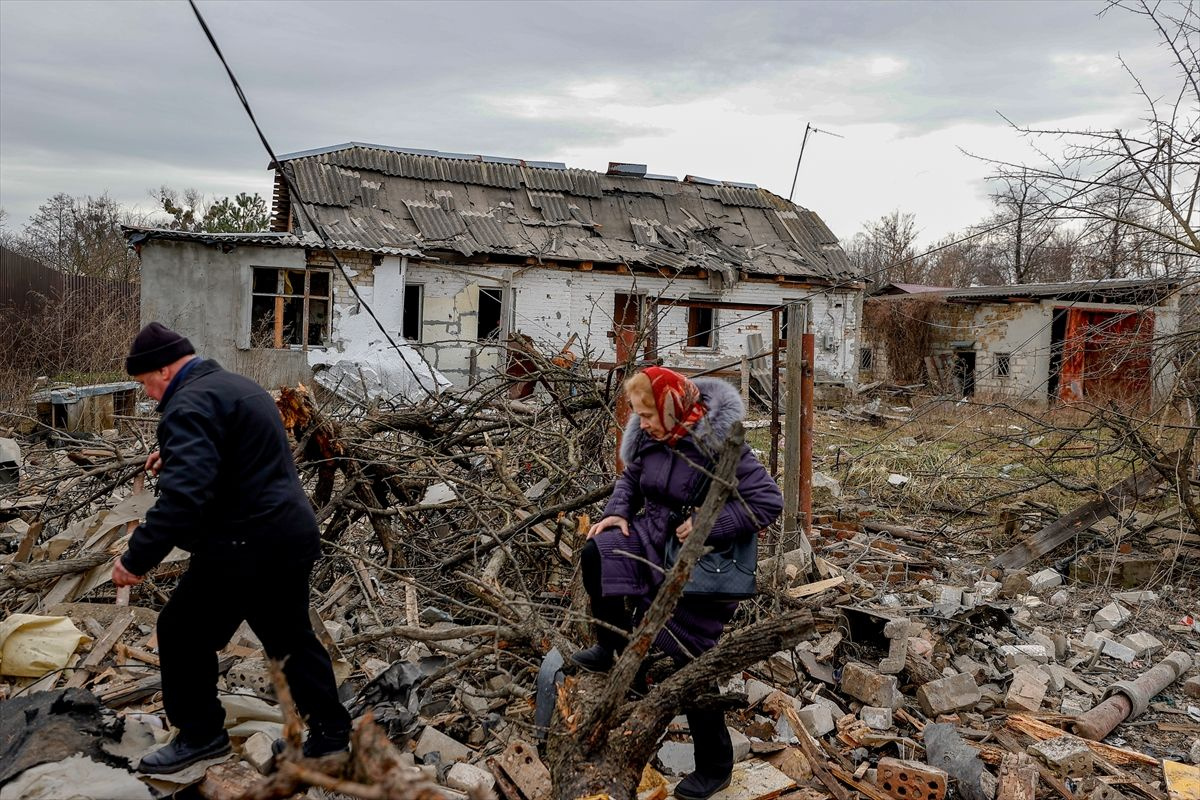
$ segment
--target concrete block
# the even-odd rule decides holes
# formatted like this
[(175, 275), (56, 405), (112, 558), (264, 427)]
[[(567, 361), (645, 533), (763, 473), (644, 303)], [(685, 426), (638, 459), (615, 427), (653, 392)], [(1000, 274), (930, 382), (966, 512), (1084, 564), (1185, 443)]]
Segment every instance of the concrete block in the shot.
[(1133, 614), (1118, 602), (1113, 602), (1098, 611), (1093, 619), (1093, 625), (1099, 630), (1107, 631), (1115, 629), (1125, 622)]
[(1120, 644), (1134, 651), (1137, 657), (1140, 658), (1152, 655), (1162, 649), (1163, 643), (1151, 634), (1143, 631), (1140, 631), (1129, 635), (1122, 639)]
[(753, 707), (757, 705), (768, 696), (776, 691), (775, 687), (769, 685), (761, 681), (754, 679), (750, 679), (746, 681), (746, 692), (749, 705)]
[(1085, 634), (1080, 643), (1081, 647), (1089, 651), (1101, 651), (1104, 643), (1111, 640), (1111, 636), (1107, 634), (1089, 630)]
[(1049, 600), (1049, 604), (1056, 606), (1064, 606), (1070, 601), (1070, 595), (1068, 591), (1064, 590), (1060, 590), (1052, 594)]
[(1048, 691), (1056, 694), (1062, 691), (1065, 687), (1065, 681), (1061, 672), (1050, 667), (1055, 665), (1040, 665), (1039, 670), (1047, 677), (1047, 687)]
[(870, 728), (874, 730), (885, 731), (890, 729), (893, 724), (893, 710), (889, 708), (867, 706), (863, 706), (860, 710), (859, 715), (862, 721)]
[(823, 736), (833, 731), (835, 727), (833, 716), (828, 707), (814, 703), (801, 709), (796, 713), (809, 734), (815, 737)]
[(1039, 669), (1022, 666), (1013, 671), (1013, 678), (1005, 698), (1005, 707), (1012, 710), (1035, 712), (1039, 710), (1047, 690), (1047, 678)]
[(749, 738), (739, 731), (733, 728), (728, 728), (729, 734), (731, 739), (735, 762), (743, 761), (749, 757), (751, 753), (751, 743)]
[(442, 763), (450, 763), (456, 761), (469, 761), (474, 752), (470, 748), (439, 731), (431, 725), (427, 725), (419, 738), (414, 752), (417, 757), (423, 759), (430, 753), (439, 752)]
[(1127, 605), (1144, 605), (1156, 602), (1158, 599), (1158, 594), (1151, 590), (1137, 590), (1139, 591), (1117, 592), (1112, 595), (1114, 600)]
[(1137, 652), (1123, 644), (1110, 639), (1103, 640), (1101, 651), (1103, 655), (1119, 660), (1125, 663), (1131, 663), (1137, 656)]
[(917, 699), (923, 710), (930, 717), (972, 707), (983, 698), (974, 678), (967, 673), (959, 673), (949, 677), (925, 683), (917, 691)]
[(1049, 659), (1049, 654), (1044, 646), (1040, 644), (1021, 644), (1017, 645), (1002, 645), (997, 652), (1003, 657), (1009, 670), (1024, 665), (1048, 663)]
[(691, 742), (664, 741), (659, 748), (657, 755), (657, 760), (662, 770), (666, 774), (680, 776), (685, 775), (695, 770), (694, 748)]
[(1200, 676), (1195, 676), (1186, 680), (1183, 684), (1182, 688), (1185, 695), (1194, 698), (1200, 698)]
[(273, 737), (262, 731), (258, 731), (251, 735), (244, 743), (242, 747), (242, 758), (261, 774), (267, 774), (270, 770), (275, 756), (272, 751)]
[(1050, 635), (1036, 631), (1030, 634), (1030, 643), (1041, 646), (1047, 657), (1047, 661), (1053, 661), (1058, 660), (1057, 655), (1057, 649), (1055, 641)]
[(857, 662), (849, 662), (844, 666), (840, 684), (841, 691), (867, 705), (882, 707), (895, 708), (903, 701), (898, 689), (898, 679), (894, 676), (885, 676), (864, 664)]
[(947, 773), (940, 769), (915, 761), (884, 757), (879, 760), (877, 768), (876, 786), (897, 800), (941, 800), (945, 797), (948, 780)]
[(1060, 713), (1065, 715), (1076, 716), (1086, 713), (1093, 706), (1090, 702), (1081, 696), (1075, 696), (1067, 697), (1062, 700), (1060, 707)]
[(992, 581), (979, 581), (974, 585), (973, 590), (979, 602), (986, 602), (997, 597), (1002, 585), (998, 582)]
[(452, 766), (446, 776), (446, 786), (464, 792), (475, 790), (482, 792), (489, 792), (495, 784), (495, 778), (489, 771), (468, 763), (458, 762)]
[(1093, 769), (1093, 758), (1091, 750), (1080, 738), (1064, 735), (1055, 738), (1034, 743), (1028, 747), (1028, 752), (1061, 777), (1081, 778), (1089, 776)]
[(1036, 573), (1029, 578), (1031, 586), (1030, 591), (1035, 592), (1044, 591), (1061, 585), (1063, 581), (1062, 575), (1057, 571), (1052, 568), (1047, 568)]
[(959, 672), (971, 675), (977, 683), (985, 679), (989, 671), (988, 667), (965, 654), (954, 656), (952, 663), (955, 669)]

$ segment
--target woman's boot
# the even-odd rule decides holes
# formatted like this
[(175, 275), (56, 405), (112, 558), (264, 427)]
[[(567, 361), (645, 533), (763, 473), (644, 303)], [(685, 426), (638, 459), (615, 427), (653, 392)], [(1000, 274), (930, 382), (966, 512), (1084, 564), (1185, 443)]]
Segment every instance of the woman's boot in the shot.
[[(581, 566), (583, 585), (589, 596), (592, 615), (595, 619), (626, 632), (630, 630), (630, 619), (623, 596), (604, 597), (601, 578), (601, 554), (594, 540), (587, 540), (581, 552)], [(571, 655), (569, 661), (579, 668), (594, 672), (604, 672), (611, 668), (618, 653), (624, 648), (628, 638), (603, 625), (595, 625), (596, 644)]]
[(681, 780), (674, 790), (674, 795), (681, 800), (705, 800), (728, 786), (731, 781), (733, 762), (733, 747), (723, 712), (719, 710), (687, 710), (686, 715), (694, 746), (696, 770)]

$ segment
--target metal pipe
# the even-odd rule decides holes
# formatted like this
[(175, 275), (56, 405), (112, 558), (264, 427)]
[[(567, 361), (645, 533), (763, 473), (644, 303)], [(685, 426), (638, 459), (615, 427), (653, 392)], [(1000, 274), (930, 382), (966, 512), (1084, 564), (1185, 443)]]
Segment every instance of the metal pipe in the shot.
[(1099, 740), (1108, 735), (1117, 725), (1142, 713), (1148, 708), (1151, 698), (1176, 681), (1192, 667), (1192, 661), (1189, 655), (1181, 651), (1174, 651), (1152, 668), (1134, 680), (1115, 682), (1107, 691), (1103, 701), (1084, 714), (1079, 716), (1071, 726), (1074, 733), (1086, 739)]

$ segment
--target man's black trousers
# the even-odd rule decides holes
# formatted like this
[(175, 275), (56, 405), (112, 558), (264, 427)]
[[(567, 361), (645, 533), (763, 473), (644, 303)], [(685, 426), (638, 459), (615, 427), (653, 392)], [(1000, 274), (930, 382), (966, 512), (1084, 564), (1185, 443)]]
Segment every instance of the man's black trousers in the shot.
[(309, 577), (313, 563), (269, 564), (266, 559), (242, 556), (216, 561), (195, 559), (158, 617), (158, 636), (164, 708), (171, 723), (190, 741), (209, 741), (223, 729), (225, 713), (217, 697), (218, 654), (245, 620), (264, 646), (267, 657), (284, 662), (284, 673), (299, 711), (311, 727), (333, 734), (349, 732), (351, 717), (339, 701), (330, 657), (314, 633), (309, 616)]

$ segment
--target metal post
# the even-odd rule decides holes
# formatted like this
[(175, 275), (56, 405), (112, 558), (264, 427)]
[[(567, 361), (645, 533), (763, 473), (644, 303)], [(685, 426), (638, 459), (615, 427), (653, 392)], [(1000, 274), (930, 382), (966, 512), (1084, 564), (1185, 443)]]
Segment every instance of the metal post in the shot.
[(789, 552), (800, 546), (800, 524), (798, 519), (801, 494), (801, 416), (803, 353), (797, 322), (796, 310), (799, 304), (789, 304), (787, 310), (789, 322), (785, 372), (786, 382), (785, 390), (783, 491), (784, 499), (782, 552)]
[(748, 355), (743, 355), (740, 362), (741, 394), (744, 407), (748, 413), (750, 407), (750, 368)]
[(777, 307), (772, 312), (771, 365), (771, 445), (769, 463), (770, 470), (772, 477), (778, 478), (779, 472), (779, 440), (781, 432), (779, 394), (780, 390), (779, 379), (779, 371), (780, 363), (778, 346), (780, 331), (780, 312)]
[(814, 422), (814, 380), (815, 336), (810, 323), (807, 331), (802, 335), (803, 353), (801, 391), (800, 480), (800, 511), (803, 521), (803, 533), (811, 539), (812, 533), (812, 453)]

